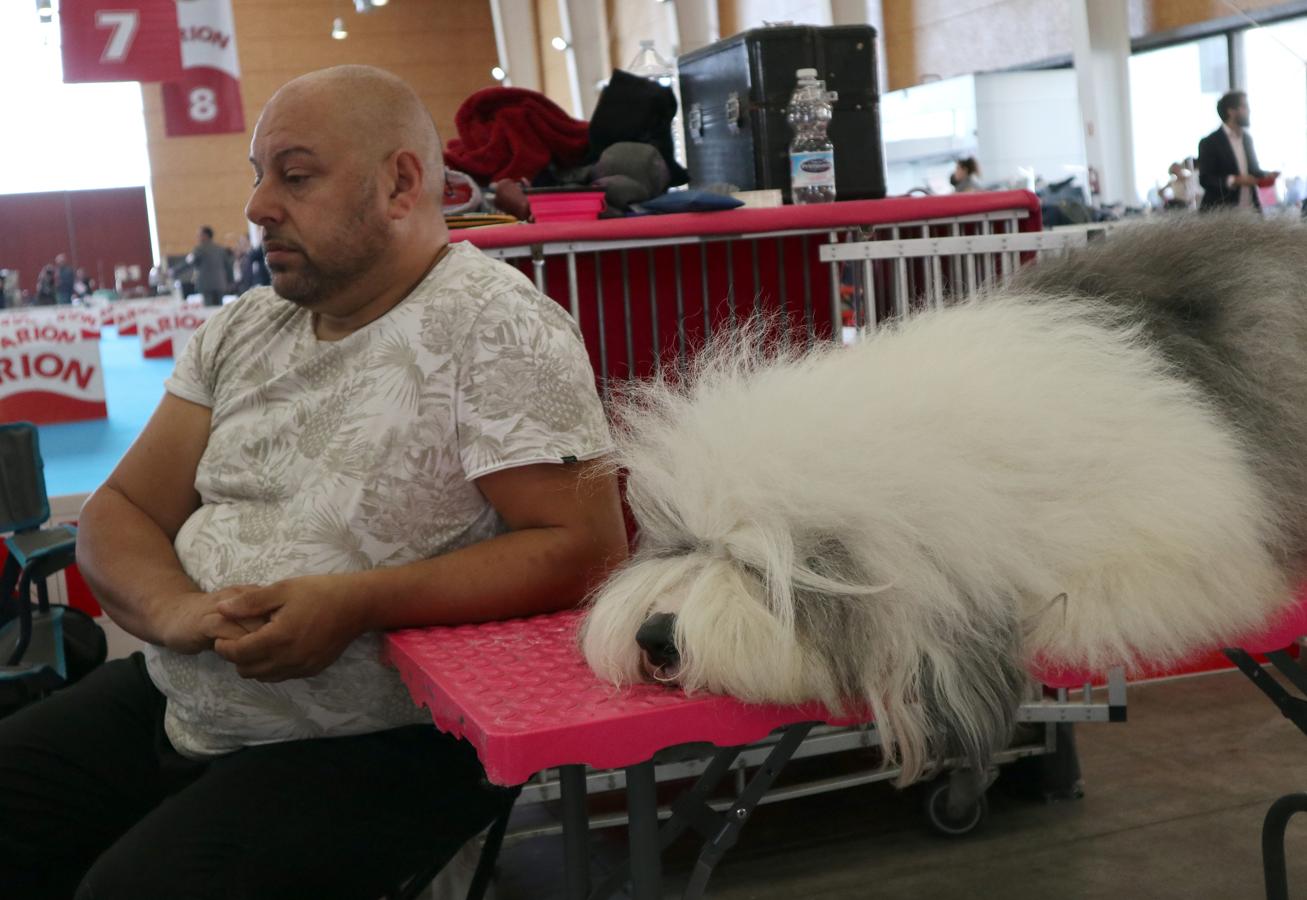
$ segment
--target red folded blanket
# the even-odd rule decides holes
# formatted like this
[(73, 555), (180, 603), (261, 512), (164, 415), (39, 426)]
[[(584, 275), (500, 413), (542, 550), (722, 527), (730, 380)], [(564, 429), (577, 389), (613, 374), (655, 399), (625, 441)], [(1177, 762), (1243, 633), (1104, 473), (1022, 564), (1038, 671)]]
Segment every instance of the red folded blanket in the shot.
[(459, 136), (449, 141), (445, 156), (447, 164), (485, 182), (506, 178), (533, 178), (554, 160), (564, 167), (582, 163), (588, 151), (588, 123), (570, 117), (558, 106), (540, 93), (522, 88), (491, 87), (475, 92), (462, 103), (455, 120)]

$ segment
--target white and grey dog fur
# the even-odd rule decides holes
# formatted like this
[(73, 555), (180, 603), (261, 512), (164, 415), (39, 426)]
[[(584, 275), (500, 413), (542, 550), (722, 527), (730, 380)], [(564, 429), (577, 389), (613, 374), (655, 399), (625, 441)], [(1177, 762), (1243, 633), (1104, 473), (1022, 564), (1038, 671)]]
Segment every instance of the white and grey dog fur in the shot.
[(1094, 249), (1034, 266), (1007, 288), (942, 311), (921, 313), (853, 347), (785, 353), (746, 336), (704, 350), (687, 378), (635, 383), (617, 409), (618, 465), (628, 473), (627, 498), (640, 530), (637, 553), (597, 592), (582, 631), (583, 652), (598, 675), (619, 684), (655, 677), (691, 689), (783, 704), (817, 699), (837, 709), (860, 703), (872, 711), (904, 783), (920, 776), (931, 758), (961, 753), (980, 766), (1009, 739), (1030, 662), (1037, 656), (1075, 668), (1161, 662), (1253, 632), (1292, 597), (1307, 552), (1307, 227), (1220, 216), (1126, 229)]

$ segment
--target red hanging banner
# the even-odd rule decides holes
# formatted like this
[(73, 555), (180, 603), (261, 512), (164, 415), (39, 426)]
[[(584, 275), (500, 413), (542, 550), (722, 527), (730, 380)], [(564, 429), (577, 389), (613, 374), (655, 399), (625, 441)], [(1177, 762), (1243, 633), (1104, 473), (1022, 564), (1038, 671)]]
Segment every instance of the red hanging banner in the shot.
[(182, 76), (182, 67), (177, 0), (62, 0), (59, 11), (63, 73), (63, 80), (68, 83), (133, 81), (150, 82), (166, 81)]
[(183, 71), (180, 78), (163, 84), (165, 130), (168, 137), (244, 132), (245, 126), (239, 79), (240, 74), (230, 0), (176, 0)]

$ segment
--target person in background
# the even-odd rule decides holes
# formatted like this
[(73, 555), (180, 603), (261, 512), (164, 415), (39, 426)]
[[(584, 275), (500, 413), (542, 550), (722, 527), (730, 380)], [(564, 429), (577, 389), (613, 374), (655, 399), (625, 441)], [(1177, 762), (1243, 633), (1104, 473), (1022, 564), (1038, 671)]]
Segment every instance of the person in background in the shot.
[(252, 246), (248, 237), (243, 235), (236, 241), (236, 283), (235, 292), (239, 295), (256, 286), (266, 286), (271, 284), (271, 279), (265, 263), (264, 254), (261, 246)]
[(1179, 210), (1192, 210), (1197, 208), (1200, 193), (1195, 182), (1194, 161), (1192, 156), (1184, 161), (1172, 163), (1168, 170), (1169, 180), (1162, 193), (1166, 209)]
[(238, 296), (241, 295), (253, 285), (252, 277), (248, 277), (245, 264), (246, 256), (251, 246), (248, 237), (244, 235), (239, 235), (234, 242), (234, 256), (232, 268), (232, 292)]
[(76, 300), (83, 300), (89, 296), (94, 291), (93, 280), (89, 278), (84, 268), (79, 267), (76, 272), (73, 288), (73, 298)]
[(205, 306), (220, 306), (229, 284), (231, 267), (229, 262), (231, 251), (213, 241), (214, 230), (208, 225), (201, 227), (198, 233), (198, 243), (186, 259), (194, 269), (195, 290), (203, 296)]
[(975, 157), (968, 157), (957, 160), (954, 171), (949, 180), (954, 189), (958, 193), (978, 191), (982, 189), (978, 181), (979, 173), (979, 167)]
[(69, 263), (66, 253), (59, 253), (55, 259), (56, 295), (58, 304), (65, 305), (71, 304), (74, 293), (74, 288), (76, 280), (76, 270)]
[(55, 305), (57, 301), (57, 277), (56, 270), (53, 264), (47, 264), (38, 275), (35, 296), (35, 305), (42, 306)]
[(1251, 136), (1247, 131), (1250, 123), (1250, 112), (1246, 92), (1232, 90), (1221, 97), (1216, 106), (1222, 125), (1200, 141), (1198, 149), (1199, 182), (1204, 192), (1200, 209), (1204, 211), (1233, 207), (1259, 210), (1261, 206), (1257, 191), (1259, 181), (1265, 179), (1272, 181), (1279, 175), (1278, 171), (1265, 171), (1259, 165)]

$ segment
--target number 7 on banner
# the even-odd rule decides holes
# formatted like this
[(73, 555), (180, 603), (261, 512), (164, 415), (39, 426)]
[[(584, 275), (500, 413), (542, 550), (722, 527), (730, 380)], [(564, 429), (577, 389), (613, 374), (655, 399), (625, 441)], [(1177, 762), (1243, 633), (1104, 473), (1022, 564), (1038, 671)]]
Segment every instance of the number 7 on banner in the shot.
[(135, 10), (97, 10), (95, 14), (97, 28), (112, 30), (109, 39), (101, 56), (101, 63), (122, 63), (126, 58), (140, 24), (140, 13)]
[(152, 82), (173, 80), (183, 73), (177, 0), (62, 0), (59, 11), (64, 82), (132, 81)]

